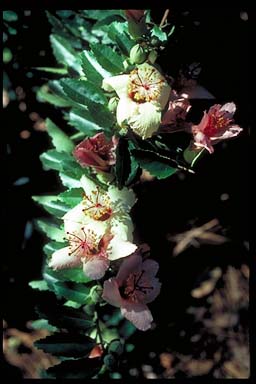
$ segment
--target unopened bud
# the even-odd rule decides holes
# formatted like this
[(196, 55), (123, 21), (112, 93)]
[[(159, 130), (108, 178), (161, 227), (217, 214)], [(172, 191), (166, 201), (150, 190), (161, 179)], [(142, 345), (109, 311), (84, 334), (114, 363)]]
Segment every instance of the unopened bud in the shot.
[(116, 111), (119, 100), (117, 97), (113, 97), (109, 100), (108, 105), (108, 109), (109, 111), (114, 113)]
[(90, 291), (90, 295), (92, 302), (96, 304), (97, 303), (101, 300), (101, 298), (103, 290), (101, 286), (97, 285), (95, 286), (93, 286)]
[(144, 49), (141, 45), (137, 44), (131, 49), (130, 54), (130, 59), (132, 63), (137, 64), (141, 64), (146, 60), (147, 56), (147, 55)]

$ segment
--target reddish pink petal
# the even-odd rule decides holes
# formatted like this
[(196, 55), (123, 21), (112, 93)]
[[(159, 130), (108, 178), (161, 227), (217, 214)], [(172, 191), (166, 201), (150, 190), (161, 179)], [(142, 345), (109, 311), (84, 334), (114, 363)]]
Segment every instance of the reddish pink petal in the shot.
[(194, 135), (194, 144), (196, 147), (203, 148), (204, 148), (209, 151), (208, 152), (212, 154), (214, 151), (214, 149), (209, 138), (205, 135), (204, 136), (203, 132), (199, 132)]
[(145, 304), (128, 302), (126, 301), (124, 305), (122, 306), (121, 311), (121, 312), (125, 318), (132, 322), (139, 330), (145, 331), (151, 328), (151, 324), (153, 320), (152, 314), (148, 308)]
[(112, 278), (104, 282), (102, 298), (108, 302), (110, 304), (116, 307), (120, 307), (122, 304), (123, 300), (120, 294), (119, 289), (118, 283), (116, 279), (114, 278)]

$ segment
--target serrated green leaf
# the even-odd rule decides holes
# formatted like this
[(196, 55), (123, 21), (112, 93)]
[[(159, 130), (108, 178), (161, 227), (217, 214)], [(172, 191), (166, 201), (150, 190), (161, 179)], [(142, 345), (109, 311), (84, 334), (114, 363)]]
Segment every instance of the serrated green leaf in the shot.
[(68, 190), (60, 194), (59, 197), (62, 201), (70, 207), (72, 208), (74, 207), (81, 202), (84, 192), (85, 191), (81, 188), (75, 188)]
[(43, 250), (46, 255), (46, 256), (50, 257), (54, 252), (68, 245), (64, 239), (64, 236), (63, 238), (63, 242), (59, 242), (55, 241), (53, 242), (48, 242), (48, 243), (44, 245)]
[(97, 61), (94, 55), (91, 51), (84, 50), (80, 56), (81, 57), (82, 67), (83, 71), (86, 76), (91, 82), (96, 82), (94, 83), (101, 87), (102, 79), (109, 77), (111, 77), (111, 73), (105, 70)]
[(116, 42), (117, 45), (121, 51), (123, 53), (127, 56), (129, 56), (130, 51), (133, 46), (134, 46), (136, 42), (130, 38), (128, 30), (128, 23), (126, 22), (122, 23), (118, 22), (114, 21), (116, 22), (111, 23), (108, 29), (108, 34), (111, 39)]
[(154, 26), (151, 31), (151, 36), (155, 36), (162, 42), (163, 42), (167, 41), (168, 37), (167, 38), (167, 33), (164, 32), (159, 26), (155, 25)]
[(39, 291), (44, 291), (49, 290), (47, 283), (43, 280), (39, 280), (35, 281), (28, 282), (30, 283), (28, 284), (31, 288), (41, 290)]
[(48, 118), (46, 120), (46, 125), (48, 133), (50, 136), (52, 140), (52, 142), (57, 151), (61, 151), (70, 153), (74, 149), (74, 145), (73, 143), (67, 135), (59, 128)]
[[(52, 169), (56, 170), (60, 172), (63, 172), (69, 176), (76, 179), (80, 179), (84, 172), (80, 166), (75, 160), (72, 156), (67, 153), (63, 152), (59, 152), (55, 150), (49, 150), (40, 155), (40, 159), (42, 162), (45, 170)], [(76, 187), (80, 187), (80, 185), (76, 185)]]
[(43, 206), (46, 211), (54, 215), (59, 218), (62, 218), (64, 215), (70, 208), (63, 203), (63, 202), (59, 200), (58, 196), (32, 196), (32, 199), (36, 202)]
[(65, 171), (67, 172), (63, 173), (65, 172), (61, 172), (60, 171), (59, 176), (61, 180), (62, 184), (68, 188), (80, 188), (81, 186), (80, 180), (76, 179), (78, 178), (73, 177), (72, 172)]
[(92, 280), (87, 277), (86, 277), (82, 269), (83, 268), (74, 268), (59, 270), (55, 271), (50, 268), (46, 268), (45, 273), (55, 279), (59, 281), (68, 281), (85, 284), (91, 281)]
[(61, 78), (60, 83), (65, 93), (69, 98), (78, 103), (84, 105), (86, 104), (87, 100), (89, 100), (92, 102), (103, 104), (107, 102), (107, 99), (102, 90), (89, 81), (67, 78), (62, 80)]
[(91, 44), (90, 46), (95, 57), (102, 67), (113, 74), (117, 74), (121, 73), (124, 69), (123, 64), (123, 60), (126, 59), (119, 54), (118, 54), (111, 48), (107, 46), (95, 44)]
[(140, 164), (141, 168), (143, 168), (149, 172), (152, 176), (156, 176), (159, 179), (163, 179), (168, 177), (172, 175), (177, 172), (177, 169), (173, 167), (168, 164), (168, 159), (165, 157), (153, 152), (154, 151), (146, 150), (141, 150), (133, 149), (132, 153), (139, 164)]
[(111, 24), (111, 23), (115, 21), (120, 22), (124, 22), (125, 20), (125, 18), (122, 12), (118, 13), (120, 14), (111, 14), (107, 15), (103, 18), (99, 19), (93, 26), (92, 29), (93, 31), (102, 30), (102, 28), (105, 28), (103, 27)]
[[(74, 301), (82, 305), (86, 304), (86, 303), (89, 298), (90, 289), (84, 285), (80, 283), (60, 282), (56, 282), (50, 288), (54, 289), (55, 294), (65, 298), (65, 299)], [(45, 280), (48, 276), (49, 275), (44, 274), (44, 275)]]
[(72, 106), (72, 103), (69, 101), (65, 99), (60, 96), (53, 94), (49, 92), (48, 87), (44, 86), (42, 86), (37, 92), (37, 97), (38, 101), (43, 102), (48, 102), (58, 107), (67, 107)]
[(64, 361), (60, 364), (50, 368), (47, 371), (47, 378), (68, 379), (86, 379), (91, 378), (97, 374), (100, 370), (102, 366), (102, 360), (99, 358), (87, 359), (72, 360), (68, 360)]
[(83, 357), (87, 356), (95, 345), (95, 341), (89, 337), (80, 334), (70, 333), (56, 333), (47, 337), (39, 340), (34, 343), (35, 347), (42, 350), (47, 353), (49, 353), (55, 356), (59, 356), (76, 358)]
[(54, 55), (55, 56), (57, 61), (61, 64), (67, 65), (69, 66), (81, 75), (82, 75), (82, 72), (80, 64), (76, 56), (76, 54), (69, 42), (68, 40), (61, 36), (52, 34), (51, 36), (50, 34), (50, 40)]
[(114, 9), (112, 10), (85, 10), (81, 11), (83, 15), (90, 19), (99, 20), (105, 19), (107, 17), (115, 15), (119, 16), (123, 16), (123, 14), (122, 10)]
[(47, 236), (49, 238), (56, 241), (61, 242), (62, 242), (65, 235), (65, 233), (63, 229), (61, 229), (51, 222), (47, 220), (36, 220), (36, 224), (38, 225), (39, 229), (43, 231)]
[(69, 124), (74, 127), (78, 130), (84, 133), (84, 135), (90, 137), (94, 135), (100, 131), (103, 131), (103, 128), (96, 123), (92, 115), (89, 111), (86, 110), (72, 109), (69, 114)]
[(109, 134), (112, 135), (111, 129), (114, 123), (115, 119), (114, 115), (111, 113), (105, 105), (98, 104), (87, 101), (87, 106), (90, 113), (92, 117), (93, 116), (95, 123), (104, 128), (104, 131), (105, 135), (109, 136)]
[(48, 20), (50, 23), (54, 28), (62, 30), (64, 27), (63, 23), (56, 17), (48, 11), (46, 11), (46, 15)]
[(55, 332), (59, 329), (57, 327), (50, 325), (47, 319), (38, 319), (40, 320), (35, 320), (30, 323), (30, 325), (33, 329), (38, 330), (46, 330), (50, 332)]

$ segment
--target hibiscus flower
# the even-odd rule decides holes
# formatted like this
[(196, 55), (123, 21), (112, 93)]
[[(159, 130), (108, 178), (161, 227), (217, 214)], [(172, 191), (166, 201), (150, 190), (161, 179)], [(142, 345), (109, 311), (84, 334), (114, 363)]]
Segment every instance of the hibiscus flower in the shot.
[(74, 148), (73, 154), (76, 159), (82, 167), (92, 167), (99, 171), (105, 172), (109, 171), (111, 165), (115, 164), (115, 150), (117, 143), (117, 141), (114, 136), (111, 141), (107, 140), (103, 132), (101, 132), (90, 138), (85, 139)]
[(161, 284), (155, 276), (158, 270), (158, 263), (152, 259), (148, 259), (143, 262), (141, 256), (137, 254), (134, 254), (125, 259), (122, 264), (116, 277), (108, 280), (104, 282), (104, 286), (102, 298), (112, 305), (121, 308), (121, 312), (125, 318), (132, 322), (138, 329), (145, 331), (150, 329), (153, 318), (151, 313), (146, 304), (151, 302), (160, 294)]
[(227, 103), (222, 106), (219, 104), (214, 105), (210, 108), (208, 112), (204, 112), (204, 115), (201, 121), (198, 125), (193, 125), (191, 129), (194, 137), (194, 143), (193, 143), (196, 148), (203, 148), (207, 149), (210, 153), (214, 153), (213, 144), (217, 143), (222, 140), (231, 138), (237, 136), (243, 129), (237, 125), (233, 124), (233, 116), (236, 110), (236, 105), (232, 102), (231, 103)]
[(144, 139), (151, 137), (158, 129), (161, 122), (161, 111), (165, 108), (171, 90), (166, 80), (156, 68), (148, 63), (139, 65), (130, 74), (126, 74), (105, 78), (102, 85), (103, 89), (107, 91), (116, 91), (116, 92), (120, 99), (117, 107), (117, 121), (120, 127), (123, 128), (130, 126), (132, 130)]

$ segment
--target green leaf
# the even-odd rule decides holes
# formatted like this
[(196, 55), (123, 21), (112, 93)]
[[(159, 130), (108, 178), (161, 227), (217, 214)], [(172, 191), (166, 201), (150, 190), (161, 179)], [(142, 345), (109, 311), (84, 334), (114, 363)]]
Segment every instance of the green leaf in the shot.
[(3, 11), (3, 20), (9, 22), (16, 21), (18, 20), (18, 16), (16, 12), (8, 10), (7, 11)]
[(60, 364), (52, 367), (47, 370), (47, 378), (66, 379), (86, 379), (91, 378), (97, 374), (100, 370), (102, 366), (102, 360), (99, 358), (95, 358), (91, 359), (87, 358), (87, 359), (72, 360), (68, 360), (64, 361)]
[(151, 31), (151, 36), (155, 36), (162, 42), (168, 41), (166, 40), (168, 39), (167, 35), (159, 26), (155, 25), (154, 26)]
[(49, 275), (54, 279), (61, 281), (68, 281), (79, 283), (87, 283), (91, 281), (92, 280), (87, 277), (86, 277), (82, 269), (83, 268), (72, 268), (60, 270), (55, 271), (49, 268), (47, 268), (45, 272), (46, 274), (47, 272), (47, 278), (49, 277), (48, 274)]
[(55, 56), (57, 61), (61, 64), (67, 65), (69, 66), (81, 75), (82, 73), (80, 64), (76, 56), (76, 54), (69, 42), (68, 40), (58, 35), (56, 35), (52, 34), (51, 36), (50, 34), (50, 40), (54, 55)]
[(90, 137), (103, 130), (103, 128), (96, 123), (93, 117), (89, 111), (85, 110), (84, 111), (77, 109), (72, 109), (69, 114), (69, 124), (85, 134), (86, 136)]
[(43, 67), (34, 67), (32, 68), (39, 71), (43, 71), (45, 72), (57, 74), (64, 75), (68, 74), (67, 68), (59, 68)]
[(67, 107), (72, 106), (72, 103), (69, 101), (58, 95), (50, 93), (49, 90), (49, 88), (47, 86), (43, 85), (37, 92), (37, 97), (38, 101), (43, 102), (48, 102), (58, 107)]
[(66, 95), (74, 101), (80, 104), (85, 105), (88, 99), (92, 102), (103, 104), (107, 102), (107, 99), (102, 90), (89, 81), (67, 78), (62, 80), (61, 78), (60, 83)]
[(62, 242), (65, 235), (65, 233), (63, 229), (61, 229), (51, 222), (47, 220), (36, 220), (36, 224), (38, 225), (39, 229), (43, 231), (47, 236), (49, 238), (56, 241), (61, 242)]
[(111, 39), (116, 42), (116, 43), (121, 51), (122, 52), (127, 56), (129, 56), (130, 51), (133, 46), (134, 46), (136, 42), (131, 39), (129, 35), (128, 28), (128, 24), (129, 23), (125, 22), (122, 23), (114, 21), (116, 22), (111, 23), (108, 29), (108, 34)]
[(205, 153), (205, 149), (204, 148), (200, 150), (195, 150), (191, 149), (191, 146), (190, 146), (184, 150), (183, 155), (184, 158), (187, 163), (191, 165), (191, 167), (193, 167), (199, 158)]
[(31, 288), (41, 290), (39, 291), (44, 291), (49, 290), (47, 283), (43, 280), (39, 280), (35, 281), (28, 282), (30, 283), (28, 284)]
[(47, 353), (49, 353), (55, 356), (76, 358), (83, 357), (87, 356), (95, 345), (95, 341), (89, 337), (80, 334), (70, 333), (55, 333), (55, 334), (39, 340), (34, 343), (35, 347), (42, 350)]
[(58, 197), (59, 196), (32, 196), (32, 199), (36, 202), (43, 206), (46, 211), (58, 217), (58, 218), (62, 218), (64, 215), (70, 208), (60, 201)]
[(68, 300), (71, 300), (80, 304), (86, 304), (87, 301), (89, 297), (90, 289), (82, 284), (80, 283), (59, 282), (54, 285), (54, 290), (56, 294), (61, 296)]
[(68, 173), (70, 176), (75, 178), (80, 179), (83, 174), (83, 171), (79, 164), (77, 163), (73, 157), (67, 153), (63, 152), (59, 152), (53, 149), (54, 150), (49, 150), (40, 155), (40, 159), (42, 162), (45, 170), (52, 169), (62, 172)]
[(93, 25), (92, 30), (95, 31), (101, 30), (106, 26), (110, 25), (111, 23), (115, 21), (120, 22), (124, 22), (125, 20), (124, 15), (121, 10), (121, 12), (118, 14), (111, 14), (107, 15), (103, 18), (100, 19)]
[[(68, 245), (68, 242), (65, 246), (65, 243), (61, 242), (54, 241), (52, 242), (48, 242), (48, 243), (44, 245), (43, 249), (45, 254), (49, 257), (56, 251)], [(64, 242), (64, 239), (63, 240)]]
[(65, 28), (63, 24), (58, 18), (53, 15), (48, 11), (46, 11), (46, 15), (48, 20), (52, 26), (56, 29), (63, 30), (61, 29)]
[(50, 136), (52, 140), (52, 142), (57, 151), (62, 151), (70, 153), (74, 149), (74, 145), (73, 143), (67, 135), (60, 129), (48, 118), (46, 120), (46, 125), (48, 133)]
[(72, 176), (72, 172), (68, 172), (66, 171), (65, 173), (61, 172), (60, 171), (59, 176), (61, 180), (62, 184), (68, 188), (80, 188), (81, 186), (80, 180), (76, 180), (78, 179)]
[(112, 135), (111, 129), (113, 125), (115, 120), (115, 116), (109, 111), (105, 105), (97, 104), (88, 101), (87, 104), (88, 109), (91, 115), (93, 116), (94, 120), (99, 126), (104, 127), (104, 132), (107, 136), (110, 133)]
[(84, 73), (89, 80), (94, 83), (98, 86), (101, 86), (102, 82), (103, 79), (111, 76), (111, 73), (105, 70), (97, 61), (94, 55), (91, 51), (84, 50), (81, 54), (80, 57), (82, 68)]
[(36, 330), (46, 330), (50, 332), (55, 332), (59, 329), (57, 327), (50, 325), (47, 319), (38, 319), (40, 320), (35, 320), (30, 323), (30, 327), (31, 327)]
[(81, 11), (83, 15), (90, 19), (99, 20), (105, 19), (107, 17), (115, 15), (119, 16), (123, 16), (123, 14), (122, 10), (116, 9), (112, 9), (114, 10), (85, 10)]
[(102, 67), (113, 74), (117, 74), (121, 73), (124, 69), (123, 64), (124, 57), (122, 58), (120, 54), (118, 54), (111, 48), (107, 46), (95, 44), (90, 44), (91, 48), (95, 57)]
[(71, 189), (66, 191), (60, 194), (59, 197), (62, 201), (70, 207), (72, 208), (74, 207), (81, 202), (84, 192), (85, 191), (81, 188), (73, 188)]
[(177, 172), (177, 169), (172, 167), (168, 163), (168, 158), (165, 157), (153, 152), (154, 151), (145, 150), (141, 150), (133, 149), (132, 153), (137, 161), (140, 165), (143, 168), (149, 172), (152, 176), (156, 176), (159, 179), (167, 178)]

